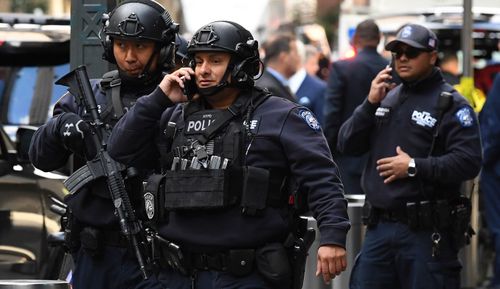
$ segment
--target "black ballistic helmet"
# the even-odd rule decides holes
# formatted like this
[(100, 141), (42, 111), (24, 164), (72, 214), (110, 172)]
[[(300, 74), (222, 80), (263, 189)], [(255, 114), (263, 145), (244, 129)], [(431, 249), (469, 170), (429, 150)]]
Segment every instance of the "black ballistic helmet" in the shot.
[(192, 66), (194, 66), (194, 53), (204, 51), (219, 51), (231, 53), (231, 61), (225, 74), (231, 73), (233, 84), (241, 88), (254, 86), (254, 77), (259, 74), (261, 65), (258, 48), (258, 41), (254, 39), (251, 33), (239, 24), (229, 21), (214, 21), (200, 28), (193, 36), (187, 48), (188, 58)]
[(157, 43), (160, 53), (159, 62), (173, 67), (173, 63), (175, 35), (178, 30), (178, 24), (174, 23), (169, 14), (164, 7), (155, 1), (151, 0), (128, 0), (119, 4), (113, 11), (108, 14), (103, 14), (102, 20), (103, 26), (100, 34), (104, 33), (106, 36), (100, 35), (102, 45), (104, 49), (103, 59), (116, 64), (113, 52), (112, 38), (119, 38), (137, 40), (149, 40)]

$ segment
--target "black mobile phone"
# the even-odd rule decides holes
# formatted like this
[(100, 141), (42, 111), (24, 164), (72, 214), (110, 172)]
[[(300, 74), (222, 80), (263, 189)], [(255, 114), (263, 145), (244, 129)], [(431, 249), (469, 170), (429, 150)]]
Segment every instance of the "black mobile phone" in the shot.
[[(395, 71), (394, 62), (394, 56), (391, 56), (391, 58), (389, 62), (388, 67), (390, 67), (393, 69), (390, 72), (391, 77), (394, 77), (394, 69)], [(391, 83), (393, 80), (394, 79), (390, 79), (386, 80), (387, 83)]]
[(195, 79), (192, 75), (190, 80), (184, 79), (184, 87), (183, 92), (187, 97), (189, 101), (191, 101), (194, 95), (198, 92), (198, 88), (196, 84), (196, 80)]

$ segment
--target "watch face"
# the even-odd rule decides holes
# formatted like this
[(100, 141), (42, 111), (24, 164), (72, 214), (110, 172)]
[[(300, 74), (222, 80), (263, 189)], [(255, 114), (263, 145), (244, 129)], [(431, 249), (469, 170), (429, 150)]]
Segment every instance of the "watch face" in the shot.
[(416, 168), (414, 167), (409, 167), (408, 170), (408, 174), (411, 178), (412, 177), (416, 175)]
[(407, 169), (408, 176), (413, 177), (416, 175), (417, 171), (415, 163), (413, 159), (412, 159), (409, 164), (408, 171)]

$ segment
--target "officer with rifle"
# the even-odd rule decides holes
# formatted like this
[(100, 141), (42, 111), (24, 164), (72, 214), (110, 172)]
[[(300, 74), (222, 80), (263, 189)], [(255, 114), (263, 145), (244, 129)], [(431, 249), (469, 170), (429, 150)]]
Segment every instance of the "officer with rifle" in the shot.
[(69, 214), (66, 226), (66, 244), (74, 258), (75, 264), (72, 283), (73, 288), (134, 288), (138, 286), (153, 287), (156, 278), (150, 278), (147, 250), (138, 208), (141, 201), (142, 182), (148, 172), (125, 166), (113, 161), (107, 153), (107, 140), (114, 125), (135, 103), (138, 97), (151, 93), (162, 79), (163, 72), (174, 67), (175, 35), (178, 28), (164, 7), (154, 1), (141, 0), (137, 1), (124, 1), (111, 12), (103, 15), (103, 26), (100, 35), (104, 51), (103, 58), (117, 65), (118, 69), (105, 74), (102, 79), (89, 82), (84, 68), (80, 67), (60, 80), (60, 84), (71, 86), (69, 90), (55, 105), (52, 118), (37, 130), (33, 137), (29, 155), (34, 166), (44, 171), (52, 171), (65, 165), (70, 156), (74, 155), (76, 170), (65, 183), (70, 193), (65, 200)]
[(149, 178), (144, 195), (147, 216), (156, 224), (158, 235), (154, 238), (156, 257), (162, 268), (158, 278), (170, 288), (301, 288), (307, 252), (315, 235), (298, 216), (300, 205), (307, 205), (318, 222), (321, 237), (317, 258), (317, 273), (327, 283), (346, 268), (346, 234), (350, 227), (341, 181), (321, 129), (314, 115), (306, 108), (253, 85), (261, 70), (258, 43), (248, 31), (237, 23), (226, 21), (215, 21), (200, 28), (190, 40), (187, 51), (190, 67), (182, 68), (164, 77), (156, 90), (138, 100), (135, 106), (118, 122), (109, 140), (109, 153), (115, 160), (143, 169), (154, 169), (161, 165), (161, 171)]

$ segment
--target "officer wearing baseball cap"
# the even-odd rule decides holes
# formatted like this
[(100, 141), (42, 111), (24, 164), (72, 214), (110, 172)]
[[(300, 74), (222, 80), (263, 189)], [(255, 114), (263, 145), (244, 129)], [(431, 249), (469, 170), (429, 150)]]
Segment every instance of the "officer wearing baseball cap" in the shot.
[(403, 27), (397, 34), (396, 38), (390, 42), (386, 44), (385, 49), (391, 51), (393, 51), (399, 44), (403, 43), (410, 46), (421, 50), (428, 51), (432, 51), (437, 49), (438, 40), (435, 34), (430, 30), (423, 26), (415, 24), (410, 24)]
[[(466, 100), (450, 85), (445, 82), (440, 71), (436, 66), (438, 41), (434, 33), (423, 26), (410, 23), (399, 30), (396, 39), (386, 44), (386, 49), (392, 51), (393, 67), (387, 67), (378, 73), (372, 82), (368, 97), (356, 110), (340, 129), (337, 148), (341, 153), (354, 155), (369, 152), (368, 160), (363, 172), (361, 185), (366, 194), (365, 215), (363, 219), (368, 226), (363, 246), (352, 271), (350, 289), (396, 288), (415, 289), (460, 288), (460, 275), (461, 265), (456, 254), (468, 237), (467, 225), (470, 219), (470, 201), (460, 196), (460, 186), (463, 181), (474, 178), (478, 174), (481, 164), (481, 146), (476, 115)], [(393, 68), (403, 82), (397, 86), (390, 82)]]

